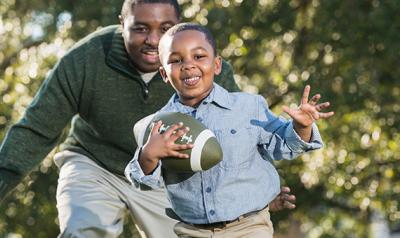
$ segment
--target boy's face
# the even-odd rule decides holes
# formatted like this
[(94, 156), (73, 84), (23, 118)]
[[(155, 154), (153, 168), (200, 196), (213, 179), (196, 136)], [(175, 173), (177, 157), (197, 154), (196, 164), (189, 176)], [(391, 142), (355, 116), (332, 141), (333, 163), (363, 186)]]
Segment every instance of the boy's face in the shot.
[(158, 70), (160, 65), (158, 53), (158, 44), (161, 37), (168, 29), (179, 22), (178, 17), (174, 8), (171, 4), (161, 3), (141, 3), (135, 5), (126, 17), (120, 17), (120, 21), (123, 28), (123, 34), (125, 46), (132, 63), (136, 66), (139, 71), (144, 72), (154, 72)]
[(205, 98), (212, 91), (214, 75), (221, 73), (221, 58), (214, 55), (214, 50), (202, 32), (194, 30), (185, 30), (175, 34), (172, 38), (167, 39), (161, 47), (160, 57), (162, 66), (160, 70), (165, 82), (169, 82), (177, 92), (183, 105), (195, 106)]

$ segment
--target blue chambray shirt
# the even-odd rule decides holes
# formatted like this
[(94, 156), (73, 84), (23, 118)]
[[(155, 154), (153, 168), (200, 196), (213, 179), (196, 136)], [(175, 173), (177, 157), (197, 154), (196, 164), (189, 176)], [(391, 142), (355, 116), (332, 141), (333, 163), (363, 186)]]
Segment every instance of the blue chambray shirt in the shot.
[(133, 160), (128, 165), (125, 172), (128, 178), (155, 188), (162, 186), (162, 175), (169, 199), (176, 214), (185, 222), (196, 224), (204, 224), (232, 220), (246, 213), (262, 209), (280, 193), (279, 175), (270, 160), (292, 159), (307, 151), (321, 148), (323, 144), (318, 129), (314, 123), (311, 142), (307, 143), (302, 140), (293, 129), (292, 122), (274, 115), (269, 109), (265, 100), (262, 96), (243, 93), (230, 93), (215, 83), (213, 89), (208, 97), (196, 108), (181, 104), (176, 93), (159, 112), (178, 112), (192, 116), (213, 131), (221, 145), (223, 152), (223, 160), (217, 165), (206, 171), (191, 173), (174, 172), (167, 170), (163, 170), (159, 164), (153, 174), (145, 176), (138, 162), (138, 150)]

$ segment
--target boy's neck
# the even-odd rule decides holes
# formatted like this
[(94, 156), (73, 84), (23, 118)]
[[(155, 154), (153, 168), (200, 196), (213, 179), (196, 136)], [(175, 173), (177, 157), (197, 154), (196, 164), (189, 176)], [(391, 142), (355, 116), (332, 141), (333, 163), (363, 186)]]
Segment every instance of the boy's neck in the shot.
[(178, 93), (179, 99), (180, 102), (184, 105), (189, 106), (193, 108), (197, 108), (211, 93), (214, 87), (215, 86), (212, 86), (208, 93), (200, 99), (199, 98), (185, 99)]

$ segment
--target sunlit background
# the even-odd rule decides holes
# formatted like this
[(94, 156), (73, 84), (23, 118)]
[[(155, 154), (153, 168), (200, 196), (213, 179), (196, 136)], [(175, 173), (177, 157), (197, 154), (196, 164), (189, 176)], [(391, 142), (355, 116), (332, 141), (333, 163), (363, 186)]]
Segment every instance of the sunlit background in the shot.
[[(399, 180), (400, 150), (399, 120), (400, 102), (400, 0), (274, 0), (181, 0), (185, 21), (195, 21), (208, 26), (216, 37), (220, 54), (233, 65), (237, 82), (244, 91), (261, 94), (266, 98), (276, 114), (282, 114), (282, 105), (296, 105), (299, 101), (303, 87), (310, 83), (313, 93), (320, 92), (325, 100), (330, 101), (336, 114), (333, 118), (318, 123), (326, 145), (324, 149), (304, 156), (294, 161), (276, 163), (284, 185), (289, 186), (298, 198), (296, 210), (272, 213), (276, 237), (305, 237), (309, 238), (326, 237), (364, 237), (379, 238), (400, 237), (400, 184)], [(0, 0), (0, 140), (4, 137), (8, 127), (19, 119), (46, 75), (60, 57), (79, 39), (101, 27), (117, 23), (122, 0), (88, 0), (78, 1), (56, 0), (32, 0), (28, 1)], [(0, 207), (0, 237), (56, 237), (58, 233), (55, 193), (57, 180), (57, 172), (50, 154), (16, 189)], [(137, 237), (132, 221), (127, 219), (123, 237)]]

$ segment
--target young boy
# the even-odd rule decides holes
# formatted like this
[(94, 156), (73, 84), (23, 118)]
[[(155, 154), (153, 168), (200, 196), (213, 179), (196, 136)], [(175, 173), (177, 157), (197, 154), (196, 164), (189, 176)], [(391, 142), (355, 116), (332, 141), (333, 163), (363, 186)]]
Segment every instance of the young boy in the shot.
[(207, 29), (199, 25), (191, 23), (183, 23), (175, 26), (168, 30), (160, 41), (159, 50), (161, 65), (160, 72), (166, 82), (170, 83), (177, 92), (159, 112), (173, 111), (190, 115), (200, 121), (213, 131), (221, 145), (224, 155), (223, 160), (217, 165), (206, 171), (191, 173), (182, 173), (165, 170), (161, 171), (161, 162), (164, 157), (172, 156), (184, 159), (190, 157), (179, 151), (193, 147), (189, 145), (178, 145), (173, 142), (189, 130), (181, 123), (171, 126), (166, 132), (160, 134), (161, 121), (154, 124), (148, 140), (137, 153), (125, 170), (129, 179), (154, 187), (160, 186), (160, 175), (162, 175), (173, 210), (181, 220), (173, 229), (179, 237), (272, 237), (273, 227), (269, 216), (268, 205), (279, 192), (279, 175), (269, 160), (292, 159), (305, 152), (322, 147), (322, 140), (314, 121), (332, 116), (333, 112), (325, 113), (319, 112), (329, 106), (329, 102), (316, 104), (321, 96), (317, 94), (308, 102), (310, 87), (306, 85), (300, 105), (297, 109), (283, 108), (293, 120), (289, 121), (275, 116), (269, 109), (263, 97), (244, 93), (229, 93), (213, 82), (213, 77), (221, 71), (221, 58), (217, 56), (214, 39)]

